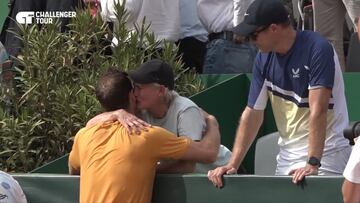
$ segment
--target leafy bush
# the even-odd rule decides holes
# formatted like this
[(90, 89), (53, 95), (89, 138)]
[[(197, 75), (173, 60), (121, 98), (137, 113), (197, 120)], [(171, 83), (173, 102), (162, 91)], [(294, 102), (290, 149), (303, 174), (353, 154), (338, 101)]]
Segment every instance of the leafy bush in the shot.
[[(185, 73), (181, 68), (181, 63), (176, 55), (177, 49), (175, 45), (169, 42), (156, 42), (153, 34), (148, 32), (148, 26), (140, 24), (134, 32), (130, 32), (125, 25), (126, 13), (123, 6), (117, 5), (117, 16), (119, 23), (114, 32), (119, 42), (118, 46), (112, 49), (113, 55), (105, 55), (105, 50), (109, 49), (109, 40), (105, 38), (108, 34), (106, 24), (98, 17), (93, 19), (88, 12), (83, 10), (78, 10), (77, 15), (68, 26), (70, 28), (68, 32), (60, 33), (60, 23), (38, 26), (39, 25), (26, 26), (18, 25), (21, 29), (20, 37), (24, 46), (18, 59), (19, 67), (16, 72), (17, 76), (14, 82), (15, 90), (2, 89), (0, 104), (0, 169), (6, 171), (27, 172), (65, 154), (71, 150), (71, 139), (80, 128), (92, 117), (100, 112), (100, 107), (94, 95), (94, 87), (100, 74), (104, 72), (110, 65), (126, 71), (136, 68), (137, 66), (155, 56), (168, 62), (174, 67), (176, 74), (176, 90), (187, 97), (203, 89), (203, 86), (194, 73)], [(7, 111), (9, 97), (12, 105), (11, 111)], [(163, 51), (158, 52), (158, 46), (163, 43)]]

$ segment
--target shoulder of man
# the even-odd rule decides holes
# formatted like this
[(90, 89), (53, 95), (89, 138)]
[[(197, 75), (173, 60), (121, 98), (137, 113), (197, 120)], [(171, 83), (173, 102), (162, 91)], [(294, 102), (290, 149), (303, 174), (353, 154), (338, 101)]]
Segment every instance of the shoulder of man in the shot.
[(316, 48), (321, 47), (326, 48), (333, 49), (331, 44), (327, 39), (317, 32), (306, 30), (304, 31), (299, 32), (299, 33), (301, 36), (300, 40), (302, 40), (303, 44), (307, 44), (308, 45), (313, 46), (313, 48)]
[(172, 106), (175, 106), (181, 109), (186, 109), (190, 107), (194, 107), (199, 108), (195, 102), (194, 102), (189, 98), (179, 95), (176, 92), (176, 94), (173, 101), (174, 105)]

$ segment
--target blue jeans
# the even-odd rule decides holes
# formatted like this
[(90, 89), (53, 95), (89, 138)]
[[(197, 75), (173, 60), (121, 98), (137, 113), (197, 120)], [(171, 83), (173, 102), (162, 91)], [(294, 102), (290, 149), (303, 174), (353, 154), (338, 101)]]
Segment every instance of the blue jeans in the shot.
[(207, 45), (207, 50), (204, 62), (203, 73), (208, 74), (238, 73), (247, 73), (252, 72), (252, 68), (255, 57), (257, 53), (257, 50), (255, 46), (249, 43), (237, 44), (231, 41), (222, 39), (217, 39), (210, 41)]

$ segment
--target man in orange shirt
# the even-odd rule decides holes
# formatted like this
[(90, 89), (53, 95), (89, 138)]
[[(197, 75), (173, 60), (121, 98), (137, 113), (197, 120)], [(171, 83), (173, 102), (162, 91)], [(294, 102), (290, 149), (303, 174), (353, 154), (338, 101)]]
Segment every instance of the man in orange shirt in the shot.
[[(130, 135), (123, 125), (117, 122), (112, 122), (102, 123), (84, 128), (79, 131), (75, 137), (74, 145), (69, 158), (69, 170), (70, 174), (80, 174), (80, 202), (88, 203), (95, 202), (118, 202), (125, 203), (136, 202), (147, 203), (151, 201), (152, 190), (157, 162), (162, 159), (177, 159), (192, 160), (206, 163), (210, 163), (216, 160), (217, 155), (220, 142), (220, 135), (216, 119), (212, 116), (208, 115), (207, 120), (208, 129), (206, 134), (200, 142), (194, 142), (188, 138), (184, 137), (177, 137), (168, 131), (158, 127), (154, 127), (148, 128), (146, 132), (142, 131), (140, 135)], [(133, 91), (133, 86), (126, 73), (116, 70), (109, 70), (99, 80), (96, 90), (96, 95), (101, 104), (106, 111), (111, 111), (122, 108), (134, 114), (136, 110), (136, 101)]]

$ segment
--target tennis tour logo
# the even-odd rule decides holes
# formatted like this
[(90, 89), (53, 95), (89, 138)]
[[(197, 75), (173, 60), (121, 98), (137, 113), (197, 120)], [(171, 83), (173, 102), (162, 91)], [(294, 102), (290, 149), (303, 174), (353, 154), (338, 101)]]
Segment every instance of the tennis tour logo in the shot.
[(74, 11), (22, 11), (17, 13), (16, 17), (16, 21), (21, 24), (34, 24), (32, 23), (41, 24), (51, 24), (53, 23), (55, 18), (71, 18), (76, 17), (76, 12)]

